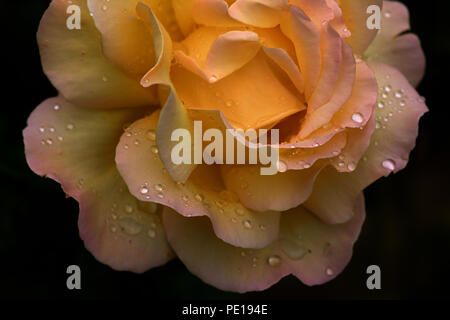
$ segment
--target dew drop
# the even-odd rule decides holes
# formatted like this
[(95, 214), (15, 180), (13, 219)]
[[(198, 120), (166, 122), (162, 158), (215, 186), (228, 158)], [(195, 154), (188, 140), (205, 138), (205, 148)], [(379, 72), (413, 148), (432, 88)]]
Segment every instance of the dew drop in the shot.
[(357, 123), (359, 124), (363, 123), (364, 119), (363, 115), (360, 113), (354, 113), (352, 116), (352, 120)]
[(160, 184), (156, 184), (154, 187), (156, 191), (161, 192), (164, 190), (164, 186)]
[(131, 235), (135, 235), (139, 234), (142, 230), (142, 225), (140, 224), (135, 220), (131, 218), (124, 218), (119, 221), (120, 226), (121, 226), (123, 231), (128, 234)]
[(69, 130), (73, 130), (75, 128), (74, 124), (70, 123), (68, 125), (67, 123), (66, 129)]
[(244, 215), (244, 210), (241, 208), (236, 208), (235, 213), (240, 216)]
[(382, 167), (391, 171), (394, 171), (395, 169), (395, 164), (393, 160), (389, 159), (382, 161)]
[(106, 11), (108, 7), (105, 5), (103, 5), (102, 8), (103, 11)]
[(147, 234), (149, 238), (154, 239), (156, 236), (156, 231), (152, 229), (148, 230)]
[(60, 106), (58, 105), (54, 105), (53, 109), (56, 111), (60, 110)]
[(390, 85), (386, 85), (384, 88), (384, 90), (387, 94), (388, 93), (392, 91), (392, 87)]
[(152, 146), (151, 148), (151, 152), (156, 155), (157, 154), (159, 153), (159, 148), (158, 150), (157, 146)]
[(250, 222), (252, 221), (247, 220), (243, 221), (243, 224), (244, 228), (249, 229), (253, 228), (252, 227), (252, 223)]
[(334, 271), (330, 268), (326, 268), (325, 272), (327, 276), (332, 276), (334, 275)]
[(293, 241), (288, 239), (281, 239), (280, 242), (281, 249), (285, 252), (288, 257), (293, 260), (300, 260), (305, 257), (305, 256), (308, 252), (308, 250), (304, 247), (299, 245)]
[(200, 202), (203, 202), (204, 198), (204, 196), (200, 194), (196, 194), (195, 197), (196, 200)]
[(216, 76), (212, 76), (209, 78), (209, 82), (212, 83), (218, 82), (217, 81), (217, 77)]
[(287, 171), (288, 168), (287, 165), (284, 161), (280, 160), (277, 163), (277, 167), (279, 172), (283, 173)]
[(128, 213), (132, 213), (134, 209), (133, 208), (131, 205), (125, 205), (125, 211)]
[(385, 106), (384, 102), (379, 102), (377, 105), (377, 106), (379, 109), (383, 109)]
[(403, 97), (403, 92), (404, 91), (400, 90), (398, 91), (394, 94), (395, 98), (400, 99)]
[(356, 168), (356, 163), (354, 162), (350, 162), (348, 165), (348, 170), (350, 171), (354, 171)]
[(156, 139), (156, 132), (153, 130), (148, 130), (146, 134), (147, 138), (151, 141), (155, 141)]
[(268, 260), (268, 264), (273, 267), (279, 266), (281, 264), (281, 260), (279, 256), (274, 255), (274, 256), (269, 257)]
[(146, 186), (142, 186), (140, 190), (140, 193), (143, 194), (143, 195), (148, 193), (149, 191), (149, 190)]

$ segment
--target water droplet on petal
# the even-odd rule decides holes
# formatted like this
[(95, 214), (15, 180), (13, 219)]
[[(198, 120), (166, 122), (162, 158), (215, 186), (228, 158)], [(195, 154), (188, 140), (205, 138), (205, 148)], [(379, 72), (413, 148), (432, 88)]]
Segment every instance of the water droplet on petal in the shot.
[(156, 231), (152, 229), (148, 230), (147, 234), (149, 238), (154, 239), (156, 236)]
[(350, 162), (348, 165), (348, 170), (350, 171), (354, 171), (356, 168), (356, 163), (354, 162)]
[(382, 161), (382, 167), (391, 171), (394, 171), (395, 169), (395, 164), (393, 160), (389, 159)]
[(379, 102), (377, 105), (377, 107), (381, 109), (385, 107), (385, 106), (384, 102)]
[(119, 223), (121, 227), (124, 232), (130, 235), (135, 235), (139, 234), (142, 230), (142, 225), (140, 224), (135, 220), (131, 218), (124, 218), (119, 221)]
[(362, 114), (358, 112), (352, 115), (352, 120), (357, 123), (360, 124), (364, 122), (364, 118)]
[(149, 192), (149, 188), (148, 190), (147, 186), (142, 186), (140, 190), (140, 193), (143, 194), (147, 194)]
[(284, 161), (280, 160), (277, 163), (277, 167), (279, 172), (283, 173), (287, 171), (288, 167), (286, 163)]
[(152, 146), (151, 148), (151, 152), (154, 154), (158, 154), (159, 152), (159, 148), (158, 150), (157, 146)]
[(56, 111), (60, 110), (60, 106), (58, 105), (54, 105), (53, 109)]
[(132, 213), (134, 209), (133, 208), (131, 205), (125, 205), (125, 211), (128, 213)]
[(209, 78), (209, 82), (212, 83), (218, 82), (217, 81), (217, 77), (216, 76), (212, 76)]
[(204, 198), (204, 196), (200, 194), (196, 194), (195, 197), (196, 200), (200, 202), (203, 202)]
[(291, 260), (301, 260), (308, 252), (308, 250), (304, 247), (300, 245), (299, 245), (293, 241), (288, 239), (281, 239), (280, 242), (281, 248)]
[(68, 125), (67, 123), (66, 129), (69, 130), (73, 130), (75, 128), (74, 124), (70, 123)]
[(334, 275), (334, 271), (330, 268), (326, 268), (325, 272), (327, 276), (332, 276)]
[(236, 208), (235, 213), (240, 216), (244, 215), (244, 210), (241, 208)]
[(243, 221), (243, 224), (244, 228), (249, 229), (253, 228), (252, 227), (252, 223), (250, 222), (252, 221), (247, 220)]
[(279, 256), (275, 255), (268, 258), (268, 264), (273, 267), (279, 266), (281, 263), (281, 258)]
[(151, 141), (155, 141), (156, 139), (156, 132), (153, 130), (148, 130), (146, 134), (147, 138)]

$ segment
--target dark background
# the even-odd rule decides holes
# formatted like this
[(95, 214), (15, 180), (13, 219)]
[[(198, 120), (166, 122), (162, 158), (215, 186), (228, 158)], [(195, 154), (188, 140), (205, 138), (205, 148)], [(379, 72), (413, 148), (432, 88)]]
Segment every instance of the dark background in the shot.
[[(348, 299), (450, 298), (450, 189), (449, 185), (450, 161), (448, 140), (450, 97), (449, 70), (445, 64), (450, 56), (449, 26), (450, 7), (447, 1), (404, 1), (411, 11), (412, 31), (420, 36), (427, 58), (427, 73), (418, 90), (425, 97), (431, 112), (425, 115), (421, 122), (420, 136), (408, 167), (397, 175), (378, 181), (366, 190), (367, 218), (360, 237), (356, 244), (352, 261), (341, 275), (326, 285), (309, 288), (290, 275), (266, 291), (241, 295), (220, 291), (204, 283), (189, 272), (178, 259), (162, 267), (151, 270), (142, 275), (115, 271), (96, 261), (84, 247), (78, 233), (77, 221), (78, 205), (73, 199), (66, 199), (58, 183), (38, 177), (29, 169), (25, 161), (22, 134), (28, 116), (38, 104), (57, 93), (42, 72), (35, 36), (39, 21), (48, 4), (49, 0), (2, 1), (0, 6), (2, 21), (2, 55), (7, 55), (1, 60), (2, 96), (0, 124), (0, 197), (0, 298), (40, 298), (77, 299), (112, 298), (209, 299)], [(72, 264), (78, 264), (82, 270), (82, 290), (74, 292), (66, 289), (66, 267)], [(366, 287), (366, 267), (372, 264), (380, 265), (382, 272), (382, 290), (369, 291)]]

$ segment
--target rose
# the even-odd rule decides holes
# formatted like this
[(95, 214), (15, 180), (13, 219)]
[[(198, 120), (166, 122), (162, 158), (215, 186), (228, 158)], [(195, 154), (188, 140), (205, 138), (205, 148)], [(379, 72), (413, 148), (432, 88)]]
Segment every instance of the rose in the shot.
[[(339, 274), (348, 262), (365, 215), (363, 189), (379, 178), (404, 168), (417, 136), (419, 118), (427, 110), (423, 100), (413, 88), (423, 76), (424, 58), (417, 36), (403, 33), (409, 29), (407, 8), (396, 2), (335, 0), (173, 0), (71, 1), (81, 8), (81, 30), (66, 29), (66, 0), (53, 0), (39, 27), (38, 38), (44, 71), (61, 94), (45, 101), (33, 112), (24, 133), (27, 161), (34, 171), (60, 182), (65, 192), (80, 203), (79, 228), (86, 246), (98, 259), (116, 269), (142, 272), (166, 262), (177, 255), (194, 274), (218, 288), (240, 292), (265, 289), (287, 274), (293, 274), (308, 285), (325, 283)], [(201, 120), (207, 128), (278, 128), (282, 144), (274, 147), (280, 150), (279, 173), (273, 176), (260, 176), (258, 166), (174, 164), (169, 157), (174, 144), (170, 138), (173, 131), (180, 128), (192, 130), (193, 120)], [(366, 28), (367, 8), (375, 4), (383, 7), (381, 31)]]

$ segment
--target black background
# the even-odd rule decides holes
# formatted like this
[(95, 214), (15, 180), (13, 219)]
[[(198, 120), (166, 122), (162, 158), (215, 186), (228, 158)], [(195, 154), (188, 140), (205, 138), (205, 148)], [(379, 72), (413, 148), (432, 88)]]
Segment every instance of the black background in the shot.
[[(0, 298), (31, 298), (86, 299), (106, 298), (181, 299), (348, 299), (450, 298), (450, 190), (448, 181), (450, 177), (449, 134), (450, 71), (445, 64), (450, 57), (450, 7), (447, 1), (403, 1), (410, 9), (413, 32), (420, 36), (427, 58), (427, 74), (417, 91), (426, 98), (430, 112), (422, 118), (419, 138), (408, 167), (397, 175), (378, 181), (366, 190), (367, 218), (360, 237), (356, 244), (352, 261), (341, 275), (327, 284), (316, 287), (307, 287), (291, 275), (266, 291), (240, 295), (220, 291), (204, 283), (188, 271), (179, 260), (174, 260), (162, 267), (153, 269), (142, 275), (115, 271), (96, 261), (84, 247), (78, 234), (77, 219), (78, 204), (72, 199), (66, 199), (58, 183), (38, 177), (29, 169), (25, 161), (22, 134), (28, 116), (40, 102), (57, 93), (43, 74), (35, 37), (40, 18), (48, 5), (48, 0), (3, 1), (0, 6), (2, 25), (2, 54), (1, 65), (2, 91), (0, 126), (0, 197)], [(82, 291), (69, 291), (66, 287), (66, 267), (72, 264), (78, 264), (82, 270)], [(382, 290), (369, 291), (366, 287), (366, 267), (372, 264), (380, 265), (382, 272)]]

